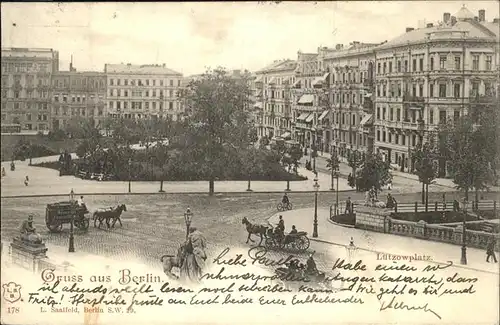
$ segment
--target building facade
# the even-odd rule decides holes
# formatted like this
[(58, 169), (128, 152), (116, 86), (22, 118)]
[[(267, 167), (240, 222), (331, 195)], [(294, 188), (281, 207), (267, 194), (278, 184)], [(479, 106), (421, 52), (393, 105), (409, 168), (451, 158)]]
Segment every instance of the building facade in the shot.
[(270, 138), (278, 136), (286, 139), (290, 139), (292, 135), (292, 107), (293, 95), (292, 86), (295, 81), (295, 70), (297, 65), (295, 61), (287, 59), (285, 60), (279, 60), (274, 62), (265, 68), (260, 70), (255, 73), (254, 88), (254, 94), (255, 102), (254, 107), (256, 119), (257, 133), (259, 137), (266, 136)]
[(76, 117), (90, 119), (95, 127), (99, 127), (106, 116), (106, 77), (104, 73), (100, 72), (78, 72), (70, 66), (70, 71), (59, 71), (52, 76), (52, 109), (51, 114), (52, 130), (63, 129), (69, 119)]
[(2, 69), (1, 84), (1, 120), (2, 124), (19, 124), (22, 130), (39, 131), (45, 131), (51, 129), (51, 81), (52, 75), (58, 71), (59, 65), (59, 56), (58, 52), (51, 49), (23, 48), (1, 48), (2, 61), (1, 64)]
[[(465, 6), (454, 16), (444, 12), (442, 23), (437, 25), (429, 24), (424, 28), (417, 29), (407, 28), (404, 34), (378, 47), (376, 53), (375, 147), (400, 171), (411, 172), (415, 166), (411, 158), (411, 150), (419, 143), (425, 142), (436, 130), (438, 125), (467, 113), (467, 108), (470, 100), (495, 88), (498, 83), (498, 22), (486, 22), (484, 10), (480, 10), (477, 18)], [(437, 161), (440, 178), (450, 173), (444, 160)]]
[(107, 80), (107, 105), (108, 115), (112, 117), (134, 118), (169, 118), (176, 121), (184, 116), (183, 106), (178, 96), (178, 92), (182, 87), (183, 78), (181, 74), (165, 67), (165, 65), (142, 65), (120, 64), (106, 64), (104, 70)]

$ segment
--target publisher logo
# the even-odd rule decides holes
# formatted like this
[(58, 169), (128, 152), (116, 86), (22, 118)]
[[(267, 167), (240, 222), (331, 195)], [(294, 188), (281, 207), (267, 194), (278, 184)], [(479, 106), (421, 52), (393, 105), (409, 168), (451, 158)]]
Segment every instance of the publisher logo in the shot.
[(17, 301), (21, 299), (21, 285), (19, 285), (14, 282), (10, 282), (2, 285), (3, 291), (3, 298), (7, 301), (11, 303), (17, 302)]

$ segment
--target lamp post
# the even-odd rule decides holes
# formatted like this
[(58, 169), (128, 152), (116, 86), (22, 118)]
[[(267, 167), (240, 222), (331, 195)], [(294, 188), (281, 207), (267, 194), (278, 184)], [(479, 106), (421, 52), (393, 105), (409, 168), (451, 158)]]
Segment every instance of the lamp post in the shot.
[(128, 170), (129, 174), (128, 181), (128, 193), (131, 193), (131, 158), (129, 158), (128, 161)]
[(186, 241), (187, 239), (189, 234), (189, 230), (191, 223), (193, 215), (193, 214), (190, 209), (191, 208), (187, 208), (185, 214), (184, 212), (184, 216), (186, 227)]
[(467, 251), (466, 244), (466, 223), (467, 211), (468, 203), (467, 198), (464, 198), (463, 205), (464, 213), (463, 222), (462, 239), (461, 258), (461, 264), (463, 265), (467, 265), (467, 260), (466, 249)]
[(318, 193), (320, 186), (318, 183), (317, 173), (314, 179), (314, 183), (313, 187), (315, 192), (315, 206), (314, 213), (313, 232), (313, 237), (316, 238), (318, 237), (318, 222), (317, 209), (318, 201), (317, 203), (318, 197)]
[(74, 216), (76, 212), (76, 210), (74, 198), (74, 192), (72, 188), (69, 195), (69, 196), (71, 207), (71, 217), (70, 230), (69, 243), (69, 247), (68, 251), (71, 253), (75, 253), (74, 240), (74, 235), (73, 231), (74, 223)]

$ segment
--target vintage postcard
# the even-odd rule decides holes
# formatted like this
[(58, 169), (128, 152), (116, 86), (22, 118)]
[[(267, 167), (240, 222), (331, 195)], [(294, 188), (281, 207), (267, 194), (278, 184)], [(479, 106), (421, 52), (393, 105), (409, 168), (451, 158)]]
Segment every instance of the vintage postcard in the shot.
[(500, 160), (499, 142), (500, 110), (500, 9), (498, 1), (335, 1), (209, 2), (1, 3), (1, 325), (228, 324), (499, 324)]

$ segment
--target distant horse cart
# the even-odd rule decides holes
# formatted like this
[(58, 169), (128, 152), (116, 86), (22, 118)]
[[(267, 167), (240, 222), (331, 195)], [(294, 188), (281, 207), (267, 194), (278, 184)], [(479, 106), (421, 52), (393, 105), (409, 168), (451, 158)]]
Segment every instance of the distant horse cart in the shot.
[(80, 206), (73, 202), (67, 201), (59, 202), (47, 205), (46, 210), (45, 220), (47, 228), (52, 232), (58, 232), (62, 230), (64, 224), (73, 222), (73, 225), (79, 229), (84, 230), (88, 230), (89, 224), (89, 218), (85, 215), (89, 213), (86, 206)]
[[(114, 208), (113, 207), (100, 209), (96, 210), (93, 214), (94, 227), (97, 227), (97, 222), (99, 222), (98, 228), (100, 228), (103, 222), (105, 221), (108, 229), (110, 228), (114, 228), (116, 222), (118, 221), (120, 224), (120, 226), (123, 226), (121, 220), (121, 215), (123, 211), (127, 211), (125, 204), (121, 204)], [(111, 220), (112, 224), (110, 225)]]

